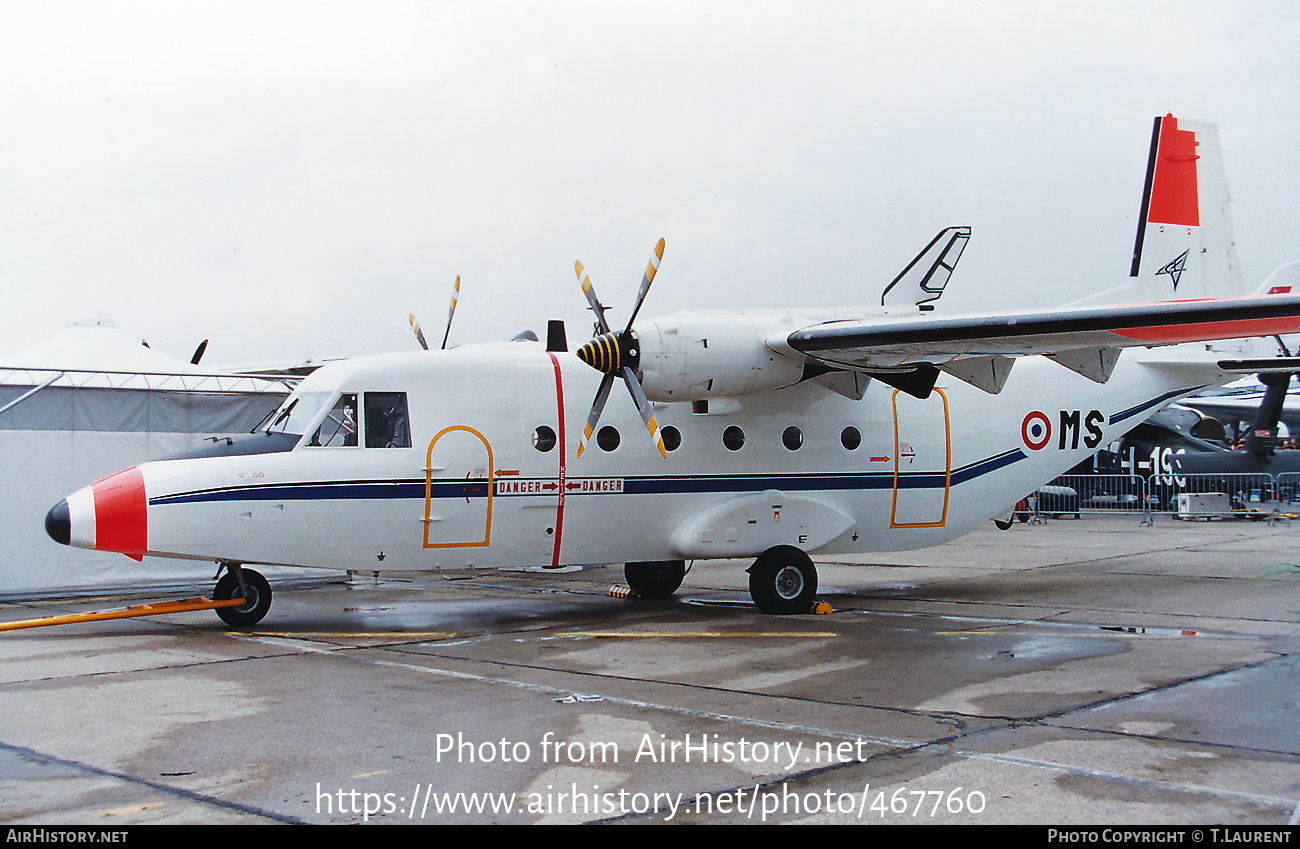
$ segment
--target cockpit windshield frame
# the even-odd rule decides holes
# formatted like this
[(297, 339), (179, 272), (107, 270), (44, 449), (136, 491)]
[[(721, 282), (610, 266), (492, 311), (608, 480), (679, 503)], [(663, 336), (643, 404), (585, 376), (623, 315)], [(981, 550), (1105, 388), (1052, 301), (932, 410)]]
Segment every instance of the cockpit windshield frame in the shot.
[(285, 402), (274, 415), (263, 429), (269, 433), (281, 432), (299, 436), (311, 432), (338, 393), (326, 390), (322, 391), (295, 392)]
[(306, 444), (312, 447), (356, 447), (358, 443), (358, 433), (359, 421), (357, 403), (357, 392), (344, 392), (334, 396), (332, 403), (327, 410), (319, 425)]
[(278, 435), (282, 434), (297, 437), (299, 446), (314, 447), (354, 447), (358, 445), (358, 435), (362, 424), (365, 428), (363, 445), (367, 448), (410, 448), (411, 440), (406, 392), (340, 392), (333, 389), (294, 393), (254, 431)]

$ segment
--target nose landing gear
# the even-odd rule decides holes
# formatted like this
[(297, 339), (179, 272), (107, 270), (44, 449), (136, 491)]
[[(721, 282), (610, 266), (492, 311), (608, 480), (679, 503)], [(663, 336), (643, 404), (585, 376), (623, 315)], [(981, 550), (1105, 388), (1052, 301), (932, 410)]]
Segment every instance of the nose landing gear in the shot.
[(253, 570), (244, 568), (238, 563), (224, 562), (219, 565), (224, 573), (220, 575), (213, 592), (213, 599), (218, 601), (243, 598), (246, 603), (240, 606), (217, 608), (217, 615), (227, 624), (238, 627), (252, 626), (261, 621), (268, 612), (272, 599), (271, 587), (263, 575)]

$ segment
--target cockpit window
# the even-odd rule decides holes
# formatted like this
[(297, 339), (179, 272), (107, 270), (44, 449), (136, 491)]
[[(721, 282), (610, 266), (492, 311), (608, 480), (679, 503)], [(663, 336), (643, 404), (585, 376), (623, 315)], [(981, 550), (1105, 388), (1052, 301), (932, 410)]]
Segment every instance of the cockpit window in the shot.
[(275, 414), (265, 429), (269, 433), (287, 433), (301, 436), (314, 421), (321, 410), (333, 394), (329, 392), (302, 392), (291, 395)]
[(337, 399), (307, 444), (311, 446), (334, 446), (353, 447), (357, 445), (357, 395), (353, 393), (342, 393)]
[(365, 427), (365, 447), (370, 448), (410, 448), (411, 444), (406, 394), (398, 392), (365, 392), (364, 397)]

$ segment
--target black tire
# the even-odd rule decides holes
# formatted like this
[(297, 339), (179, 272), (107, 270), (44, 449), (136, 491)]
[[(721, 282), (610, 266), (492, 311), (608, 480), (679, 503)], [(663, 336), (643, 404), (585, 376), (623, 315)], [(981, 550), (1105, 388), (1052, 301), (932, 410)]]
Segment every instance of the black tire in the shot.
[(765, 613), (779, 615), (802, 613), (809, 613), (817, 591), (817, 576), (815, 566), (806, 553), (791, 546), (778, 546), (764, 552), (748, 570), (751, 596), (755, 604)]
[[(238, 627), (251, 626), (260, 622), (268, 612), (272, 599), (271, 587), (263, 575), (253, 570), (242, 569), (243, 580), (248, 593), (244, 606), (217, 608), (215, 613), (227, 624)], [(227, 600), (240, 597), (239, 583), (233, 571), (227, 570), (218, 581), (213, 593), (213, 600)]]
[(669, 597), (682, 585), (686, 569), (684, 560), (668, 561), (634, 562), (625, 564), (625, 578), (630, 588), (636, 592), (639, 597), (649, 599)]
[(1011, 529), (1013, 525), (1013, 520), (1008, 520), (1006, 521), (995, 519), (994, 522), (996, 526), (999, 530), (1006, 531)]

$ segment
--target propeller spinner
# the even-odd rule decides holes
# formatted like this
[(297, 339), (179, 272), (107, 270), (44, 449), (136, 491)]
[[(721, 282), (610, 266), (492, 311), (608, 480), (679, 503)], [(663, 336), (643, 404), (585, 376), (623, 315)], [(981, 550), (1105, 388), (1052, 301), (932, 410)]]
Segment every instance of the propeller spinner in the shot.
[(654, 254), (648, 262), (634, 306), (626, 327), (621, 333), (616, 334), (611, 331), (605, 317), (605, 309), (597, 297), (589, 276), (585, 275), (581, 262), (575, 262), (575, 271), (587, 299), (596, 317), (598, 335), (575, 351), (578, 356), (585, 363), (604, 374), (577, 450), (578, 458), (582, 455), (595, 429), (616, 377), (622, 378), (641, 416), (651, 438), (662, 457), (666, 458), (666, 449), (650, 404), (635, 373), (640, 360), (640, 346), (632, 325), (656, 274), (666, 243), (661, 237), (654, 250)]

